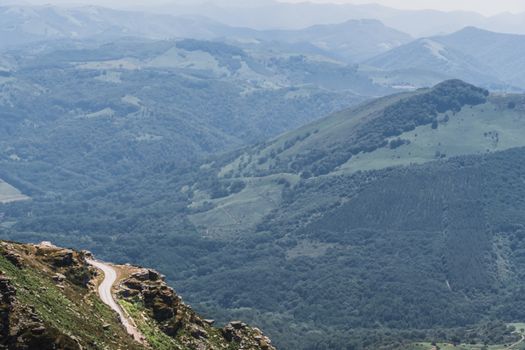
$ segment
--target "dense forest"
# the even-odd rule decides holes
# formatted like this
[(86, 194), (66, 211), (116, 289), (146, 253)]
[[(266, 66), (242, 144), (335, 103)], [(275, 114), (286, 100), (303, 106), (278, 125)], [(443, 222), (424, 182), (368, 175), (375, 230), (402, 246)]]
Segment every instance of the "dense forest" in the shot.
[[(110, 160), (107, 168), (85, 171), (72, 177), (41, 162), (21, 163), (4, 167), (0, 176), (34, 197), (33, 201), (16, 203), (3, 207), (2, 237), (28, 241), (50, 240), (58, 244), (88, 249), (118, 262), (132, 262), (157, 268), (167, 275), (169, 280), (201, 313), (222, 320), (239, 318), (261, 327), (283, 348), (318, 349), (371, 349), (385, 345), (402, 348), (414, 341), (439, 341), (495, 344), (512, 341), (515, 337), (505, 323), (521, 321), (525, 316), (521, 311), (523, 272), (525, 192), (523, 147), (500, 152), (438, 159), (424, 164), (375, 170), (306, 177), (283, 173), (270, 176), (269, 186), (280, 190), (279, 204), (252, 227), (239, 224), (235, 234), (210, 237), (196, 225), (195, 218), (213, 211), (220, 201), (243, 196), (254, 187), (251, 178), (216, 176), (221, 169), (242, 155), (242, 150), (207, 159), (201, 164), (186, 166), (172, 159), (138, 169), (115, 181), (104, 181), (103, 172), (113, 172)], [(488, 98), (487, 91), (453, 80), (435, 88), (393, 98), (394, 102), (376, 116), (389, 121), (376, 134), (384, 140), (392, 124), (411, 131), (415, 121), (435, 133), (448, 123), (441, 116), (456, 113), (467, 105), (495, 106), (505, 113), (522, 114), (523, 97)], [(54, 182), (58, 189), (61, 177), (66, 181), (59, 186), (76, 190), (51, 193), (38, 191), (44, 182)], [(200, 206), (192, 205), (202, 193), (209, 193), (209, 199)], [(380, 146), (393, 152), (411, 145), (385, 145)], [(354, 135), (378, 122), (366, 120)], [(296, 139), (297, 145), (320, 132)], [(77, 176), (89, 175), (89, 181), (81, 182)], [(436, 119), (439, 125), (436, 130), (432, 124)], [(37, 170), (29, 178), (28, 171)]]

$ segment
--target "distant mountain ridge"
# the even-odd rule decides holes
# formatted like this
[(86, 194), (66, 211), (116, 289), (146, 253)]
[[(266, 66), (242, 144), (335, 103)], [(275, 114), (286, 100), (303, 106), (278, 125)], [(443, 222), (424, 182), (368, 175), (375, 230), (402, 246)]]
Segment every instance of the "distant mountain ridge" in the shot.
[(375, 20), (361, 19), (363, 20), (349, 20), (345, 22), (337, 24), (317, 25), (298, 30), (281, 30), (259, 31), (259, 37), (274, 41), (280, 41), (292, 43), (310, 43), (325, 51), (326, 53), (343, 60), (353, 62), (358, 62), (409, 42), (413, 39), (408, 35), (399, 31), (389, 28), (379, 21)]
[(245, 42), (245, 43), (262, 41), (295, 44), (311, 45), (327, 55), (349, 62), (357, 62), (369, 58), (410, 41), (412, 37), (399, 31), (387, 27), (377, 20), (349, 20), (339, 24), (329, 25), (318, 25), (298, 30), (260, 31), (245, 27), (231, 27), (201, 16), (174, 16), (115, 10), (99, 7), (77, 7), (69, 8), (53, 6), (0, 6), (0, 48), (7, 48), (35, 42), (59, 40), (112, 40), (124, 37), (138, 37), (158, 40), (159, 39), (190, 38), (197, 39), (218, 39)]
[(117, 10), (93, 6), (72, 8), (53, 6), (34, 6), (14, 5), (0, 7), (0, 48), (4, 48), (22, 44), (48, 40), (69, 39), (77, 40), (98, 38), (107, 40), (127, 36), (134, 36), (158, 39), (177, 37), (185, 37), (208, 38), (214, 35), (210, 28), (222, 26), (216, 23), (197, 21), (188, 17), (178, 17)]
[(497, 33), (473, 27), (468, 27), (448, 35), (419, 39), (379, 55), (364, 63), (389, 71), (414, 71), (413, 76), (417, 76), (421, 72), (431, 72), (443, 78), (460, 78), (476, 84), (502, 89), (507, 85), (510, 90), (514, 87), (525, 88), (525, 62), (523, 58), (525, 54), (525, 35)]
[(247, 26), (259, 29), (267, 29), (280, 28), (295, 29), (302, 28), (317, 24), (332, 24), (352, 19), (360, 19), (367, 18), (380, 20), (386, 25), (416, 37), (420, 37), (451, 33), (461, 29), (466, 26), (476, 26), (492, 30), (525, 34), (525, 29), (522, 24), (524, 14), (504, 14), (490, 17), (486, 17), (475, 12), (459, 11), (446, 12), (431, 10), (401, 10), (375, 4), (339, 4), (306, 2), (298, 3), (290, 3), (269, 0), (258, 2), (251, 6), (240, 6), (236, 3), (220, 5), (201, 4), (197, 3), (178, 6), (168, 5), (158, 7), (158, 11), (165, 13), (183, 13), (188, 14), (199, 13), (224, 23), (235, 26)]

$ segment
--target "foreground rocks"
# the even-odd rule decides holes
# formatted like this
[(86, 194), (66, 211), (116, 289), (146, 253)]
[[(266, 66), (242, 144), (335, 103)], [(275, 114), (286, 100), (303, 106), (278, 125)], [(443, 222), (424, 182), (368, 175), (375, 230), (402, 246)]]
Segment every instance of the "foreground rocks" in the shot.
[(155, 349), (160, 340), (163, 345), (157, 348), (180, 350), (217, 350), (221, 349), (256, 350), (274, 350), (270, 340), (259, 329), (250, 327), (241, 321), (233, 321), (221, 328), (214, 327), (215, 320), (201, 318), (166, 284), (164, 276), (157, 271), (129, 266), (114, 266), (119, 272), (118, 299), (126, 306), (135, 311), (130, 318), (138, 327), (148, 327), (149, 345), (134, 341), (125, 330), (115, 312), (104, 305), (97, 294), (97, 287), (101, 280), (101, 273), (87, 263), (86, 258), (92, 258), (92, 253), (61, 248), (48, 243), (34, 245), (0, 241), (0, 349), (28, 350), (77, 349), (101, 349), (116, 350)]
[(204, 319), (199, 316), (188, 306), (183, 302), (181, 297), (176, 294), (174, 290), (165, 283), (164, 276), (153, 270), (147, 269), (138, 269), (120, 283), (118, 295), (122, 298), (132, 303), (142, 305), (164, 333), (173, 338), (184, 348), (191, 349), (222, 349), (231, 345), (235, 344), (238, 349), (253, 350), (257, 349), (270, 350), (276, 349), (271, 345), (271, 340), (262, 333), (259, 329), (251, 327), (240, 321), (232, 321), (221, 329), (213, 328), (214, 320)]

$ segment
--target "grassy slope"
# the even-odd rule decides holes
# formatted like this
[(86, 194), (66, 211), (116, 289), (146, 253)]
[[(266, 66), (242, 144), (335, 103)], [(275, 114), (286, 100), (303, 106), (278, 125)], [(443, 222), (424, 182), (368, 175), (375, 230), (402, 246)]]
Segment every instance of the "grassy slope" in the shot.
[[(282, 200), (281, 196), (284, 186), (281, 178), (293, 185), (300, 179), (296, 174), (275, 170), (281, 160), (292, 162), (299, 156), (315, 150), (329, 149), (331, 145), (344, 143), (363, 123), (373, 118), (385, 108), (403, 99), (428, 90), (415, 92), (395, 95), (372, 101), (361, 106), (338, 113), (281, 136), (270, 142), (248, 150), (231, 162), (223, 166), (219, 173), (219, 178), (225, 179), (232, 176), (245, 182), (247, 186), (242, 192), (218, 199), (211, 199), (205, 193), (197, 192), (193, 199), (192, 207), (201, 208), (205, 203), (213, 205), (211, 210), (205, 210), (190, 216), (192, 222), (202, 234), (224, 238), (251, 229), (261, 222), (270, 211), (278, 208)], [(523, 96), (493, 96), (485, 103), (477, 106), (465, 107), (458, 113), (448, 112), (438, 115), (439, 124), (437, 128), (427, 125), (388, 139), (388, 141), (400, 139), (408, 143), (394, 149), (387, 146), (370, 152), (361, 152), (326, 176), (335, 176), (348, 175), (361, 171), (385, 169), (391, 167), (421, 164), (441, 159), (470, 154), (482, 155), (491, 152), (501, 151), (515, 147), (525, 146), (525, 140), (521, 136), (525, 127), (525, 110), (518, 108), (508, 108), (507, 103), (514, 100), (521, 101)]]
[(18, 189), (4, 181), (0, 179), (0, 203), (7, 203), (16, 201), (25, 200), (29, 199), (30, 198), (26, 196), (21, 193)]
[(429, 126), (422, 126), (391, 139), (400, 138), (411, 142), (396, 149), (382, 148), (370, 153), (365, 153), (353, 158), (343, 165), (337, 173), (347, 173), (414, 164), (420, 164), (435, 160), (443, 156), (452, 157), (468, 154), (475, 154), (480, 155), (489, 152), (495, 152), (517, 147), (525, 146), (525, 140), (522, 136), (525, 129), (525, 112), (512, 109), (489, 102), (488, 103), (464, 109), (450, 118), (449, 122), (443, 122), (437, 129), (433, 129)]
[[(31, 261), (27, 267), (20, 269), (16, 267), (4, 257), (0, 255), (0, 268), (3, 273), (10, 278), (17, 290), (17, 299), (24, 305), (33, 306), (37, 315), (43, 320), (47, 327), (53, 328), (66, 335), (76, 337), (85, 348), (90, 348), (127, 349), (138, 349), (142, 348), (131, 340), (117, 319), (113, 311), (103, 304), (96, 294), (86, 289), (67, 283), (65, 289), (60, 289), (52, 279), (53, 272), (45, 265), (38, 263), (36, 259)], [(107, 326), (106, 331), (103, 326)]]

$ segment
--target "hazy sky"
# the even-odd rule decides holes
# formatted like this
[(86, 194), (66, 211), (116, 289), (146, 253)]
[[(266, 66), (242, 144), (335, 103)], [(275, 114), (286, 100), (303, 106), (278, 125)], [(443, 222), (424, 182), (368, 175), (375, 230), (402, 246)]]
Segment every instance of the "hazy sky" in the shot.
[[(378, 3), (390, 7), (406, 9), (435, 9), (447, 11), (456, 10), (462, 10), (473, 11), (489, 15), (504, 12), (525, 12), (525, 0), (310, 0), (314, 2), (341, 3)], [(280, 0), (290, 2), (300, 2), (304, 0)]]
[[(302, 2), (306, 1), (326, 3), (378, 3), (390, 7), (406, 9), (435, 9), (447, 11), (456, 10), (463, 10), (479, 12), (487, 15), (491, 15), (503, 12), (511, 12), (516, 13), (521, 12), (525, 12), (525, 0), (278, 0), (284, 2)], [(84, 3), (90, 3), (98, 5), (111, 5), (120, 7), (143, 5), (158, 5), (162, 3), (175, 2), (197, 3), (200, 2), (211, 2), (219, 4), (224, 1), (232, 1), (230, 0), (176, 0), (172, 1), (168, 0), (26, 0), (27, 2), (40, 4), (51, 3), (71, 4)], [(242, 3), (259, 2), (261, 0), (243, 0)]]

